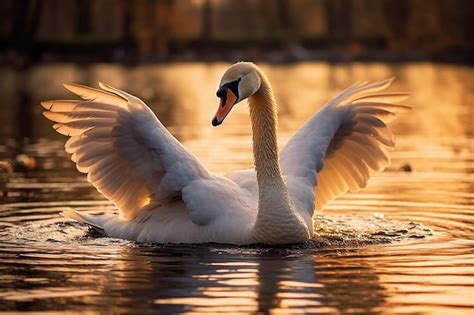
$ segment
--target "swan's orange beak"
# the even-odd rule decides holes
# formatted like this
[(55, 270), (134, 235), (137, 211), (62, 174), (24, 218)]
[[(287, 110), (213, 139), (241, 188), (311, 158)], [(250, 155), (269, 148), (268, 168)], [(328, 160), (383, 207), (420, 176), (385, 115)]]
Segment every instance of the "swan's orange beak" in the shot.
[(222, 88), (217, 92), (217, 96), (220, 98), (220, 102), (219, 107), (212, 121), (212, 126), (216, 126), (220, 125), (231, 110), (235, 104), (237, 100), (237, 96), (232, 92), (230, 88)]

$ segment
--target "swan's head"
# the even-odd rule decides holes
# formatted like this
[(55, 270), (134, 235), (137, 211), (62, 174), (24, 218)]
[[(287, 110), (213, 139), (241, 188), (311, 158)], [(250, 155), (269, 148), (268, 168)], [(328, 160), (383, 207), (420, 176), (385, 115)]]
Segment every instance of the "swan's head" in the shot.
[(250, 62), (239, 62), (228, 68), (222, 77), (216, 94), (220, 99), (219, 107), (212, 121), (212, 125), (216, 126), (220, 125), (231, 110), (234, 105), (256, 93), (260, 89), (261, 81), (256, 65)]

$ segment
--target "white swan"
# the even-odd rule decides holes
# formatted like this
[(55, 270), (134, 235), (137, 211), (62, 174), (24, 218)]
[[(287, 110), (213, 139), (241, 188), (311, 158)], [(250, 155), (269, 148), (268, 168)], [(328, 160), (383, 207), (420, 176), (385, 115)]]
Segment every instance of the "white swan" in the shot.
[(407, 93), (393, 93), (379, 92), (390, 85), (392, 79), (372, 84), (361, 83), (351, 86), (331, 100), (309, 120), (284, 148), (279, 159), (276, 136), (276, 104), (269, 81), (260, 68), (248, 61), (233, 64), (224, 74), (217, 92), (220, 102), (217, 112), (211, 123), (215, 126), (221, 124), (234, 105), (248, 97), (252, 126), (255, 169), (238, 171), (224, 176), (213, 175), (168, 132), (149, 108), (139, 98), (100, 82), (101, 90), (73, 84), (63, 84), (66, 88), (84, 100), (50, 101), (42, 102), (45, 117), (55, 122), (54, 127), (59, 133), (70, 136), (64, 147), (80, 171), (87, 174), (87, 179), (119, 209), (118, 215), (89, 215), (70, 210), (64, 212), (65, 216), (103, 229), (107, 236), (145, 242), (176, 243), (195, 243), (212, 242), (238, 244), (264, 243), (269, 244), (297, 243), (308, 240), (313, 232), (313, 212), (348, 191), (357, 191), (364, 187), (371, 174), (383, 170), (389, 163), (388, 150), (394, 147), (394, 137), (386, 123), (392, 119), (395, 111), (407, 106), (390, 104), (399, 102), (407, 98)]

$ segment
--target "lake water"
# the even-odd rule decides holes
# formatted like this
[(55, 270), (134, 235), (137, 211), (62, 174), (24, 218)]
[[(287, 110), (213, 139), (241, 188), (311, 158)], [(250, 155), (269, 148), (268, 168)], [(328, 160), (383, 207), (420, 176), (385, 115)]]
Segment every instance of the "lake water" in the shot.
[(273, 248), (241, 247), (218, 245), (187, 246), (143, 244), (101, 237), (91, 232), (83, 225), (59, 217), (58, 213), (69, 206), (92, 214), (115, 210), (75, 169), (63, 150), (64, 138), (54, 133), (48, 121), (41, 116), (40, 100), (70, 98), (61, 86), (62, 81), (94, 85), (99, 80), (127, 90), (145, 100), (171, 132), (211, 170), (220, 173), (252, 166), (250, 127), (246, 104), (239, 105), (219, 128), (212, 128), (210, 122), (218, 104), (215, 94), (220, 77), (227, 64), (186, 64), (130, 66), (100, 64), (81, 66), (71, 64), (43, 65), (22, 72), (0, 67), (0, 111), (0, 157), (3, 163), (21, 153), (36, 158), (36, 170), (0, 174), (0, 301), (0, 311), (117, 313), (126, 312), (138, 314), (186, 312), (201, 313), (270, 313), (451, 314), (472, 314), (474, 305), (474, 71), (472, 67), (425, 63), (388, 64), (378, 63), (335, 64), (303, 63), (284, 65), (262, 65), (273, 83), (280, 110), (279, 140), (281, 145), (330, 97), (353, 82), (363, 80), (374, 81), (396, 76), (391, 91), (409, 91), (413, 96), (406, 102), (414, 109), (401, 114), (392, 125), (397, 137), (397, 147), (390, 167), (383, 173), (372, 178), (367, 188), (357, 194), (349, 194), (331, 203), (316, 217), (317, 234), (312, 242), (298, 246)]

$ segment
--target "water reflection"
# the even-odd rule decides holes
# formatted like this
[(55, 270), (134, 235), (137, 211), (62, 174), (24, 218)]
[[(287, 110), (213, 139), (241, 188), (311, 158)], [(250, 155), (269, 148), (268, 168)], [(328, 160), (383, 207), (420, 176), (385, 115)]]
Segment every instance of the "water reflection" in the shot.
[[(298, 251), (278, 250), (262, 253), (255, 249), (221, 248), (201, 246), (167, 247), (122, 246), (117, 249), (107, 243), (110, 253), (106, 254), (107, 248), (94, 248), (95, 255), (84, 255), (81, 248), (74, 250), (62, 249), (62, 255), (68, 262), (63, 266), (48, 267), (48, 262), (54, 261), (56, 253), (40, 255), (32, 252), (23, 252), (23, 268), (16, 268), (12, 276), (17, 284), (10, 291), (0, 295), (7, 307), (23, 307), (34, 302), (36, 309), (46, 307), (52, 302), (67, 298), (69, 311), (98, 307), (109, 312), (119, 312), (129, 310), (132, 302), (134, 312), (143, 313), (158, 311), (165, 313), (187, 312), (191, 313), (227, 312), (238, 313), (271, 312), (285, 312), (302, 308), (311, 313), (331, 312), (336, 313), (358, 312), (366, 314), (371, 313), (383, 307), (387, 293), (371, 267), (363, 261), (352, 263), (332, 257), (301, 255)], [(44, 267), (37, 268), (37, 262)], [(30, 284), (37, 288), (31, 290)]]

